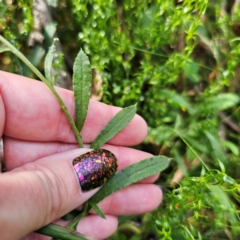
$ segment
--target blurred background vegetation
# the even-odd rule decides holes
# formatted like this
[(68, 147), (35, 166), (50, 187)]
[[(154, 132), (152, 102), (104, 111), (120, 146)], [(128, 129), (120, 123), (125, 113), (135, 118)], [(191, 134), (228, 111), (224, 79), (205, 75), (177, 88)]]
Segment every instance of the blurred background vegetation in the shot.
[[(9, 40), (16, 46), (42, 71), (44, 57), (54, 37), (60, 38), (57, 47), (58, 53), (55, 59), (53, 71), (56, 77), (56, 85), (71, 89), (71, 78), (74, 59), (81, 47), (90, 57), (93, 70), (93, 81), (92, 98), (109, 104), (125, 107), (138, 102), (138, 113), (145, 118), (149, 126), (149, 134), (143, 144), (135, 147), (156, 154), (173, 157), (172, 166), (162, 173), (158, 182), (163, 188), (165, 195), (163, 203), (155, 212), (140, 216), (120, 217), (119, 229), (110, 239), (130, 239), (240, 239), (239, 211), (240, 201), (239, 189), (240, 168), (240, 113), (239, 109), (240, 77), (240, 0), (234, 0), (74, 0), (45, 0), (28, 1), (0, 0), (0, 34)], [(7, 52), (0, 54), (0, 69), (32, 77), (36, 77), (14, 56)]]

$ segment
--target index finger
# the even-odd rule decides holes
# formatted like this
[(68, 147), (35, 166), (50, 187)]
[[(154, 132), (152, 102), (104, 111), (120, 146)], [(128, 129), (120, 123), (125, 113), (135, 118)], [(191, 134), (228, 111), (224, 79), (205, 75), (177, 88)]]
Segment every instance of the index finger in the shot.
[[(72, 143), (76, 142), (74, 134), (56, 98), (44, 83), (21, 76), (0, 71), (0, 93), (1, 95), (0, 102), (2, 99), (4, 106), (6, 112), (0, 115), (5, 115), (5, 122), (3, 135), (24, 140), (41, 141), (58, 141)], [(90, 100), (87, 117), (83, 129), (81, 133), (83, 138), (84, 143), (91, 143), (110, 120), (121, 108), (111, 106), (92, 100)], [(108, 142), (115, 145), (135, 145), (143, 140), (147, 133), (147, 126), (144, 120), (139, 115), (135, 115), (132, 121), (120, 132)], [(55, 88), (65, 103), (74, 119), (74, 103), (73, 92), (65, 89)]]

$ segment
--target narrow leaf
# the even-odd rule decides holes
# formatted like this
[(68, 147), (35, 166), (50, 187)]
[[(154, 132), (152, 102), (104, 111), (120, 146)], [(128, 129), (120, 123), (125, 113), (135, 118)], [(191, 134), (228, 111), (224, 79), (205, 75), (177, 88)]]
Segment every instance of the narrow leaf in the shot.
[(115, 174), (107, 183), (103, 185), (99, 191), (92, 197), (90, 198), (89, 202), (93, 203), (97, 203), (104, 199), (104, 198), (121, 189), (131, 184), (141, 180), (145, 178), (155, 174), (165, 169), (169, 166), (170, 160), (170, 159), (164, 156), (155, 156), (150, 158), (149, 158), (139, 162), (131, 165), (127, 167), (121, 171)]
[(105, 143), (120, 131), (131, 121), (134, 116), (136, 112), (136, 105), (133, 105), (123, 109), (114, 116), (105, 127), (97, 137), (91, 145), (90, 148), (94, 149), (98, 149)]
[(211, 191), (213, 196), (219, 201), (220, 206), (222, 206), (222, 214), (226, 215), (226, 216), (228, 220), (231, 224), (234, 235), (236, 236), (238, 231), (237, 231), (239, 223), (238, 219), (237, 218), (238, 215), (237, 210), (236, 210), (234, 205), (231, 200), (228, 196), (223, 190), (221, 186), (213, 185), (208, 185)]
[(84, 235), (74, 231), (58, 225), (54, 224), (50, 224), (36, 231), (38, 233), (53, 237), (54, 238), (64, 240), (93, 240), (93, 238), (90, 238)]
[(204, 132), (210, 143), (212, 147), (213, 153), (215, 157), (216, 158), (220, 160), (221, 162), (226, 163), (227, 163), (227, 160), (223, 151), (222, 147), (220, 143), (220, 139), (219, 138), (208, 131), (205, 130)]
[[(37, 44), (31, 52), (29, 56), (28, 55), (28, 59), (34, 67), (38, 66), (41, 61), (42, 63), (42, 59), (43, 59), (46, 52), (46, 51), (42, 45), (38, 44)], [(26, 76), (31, 76), (31, 75), (33, 71), (28, 65), (24, 64), (23, 67), (23, 75)]]
[(88, 201), (84, 203), (83, 208), (80, 214), (78, 215), (67, 225), (68, 229), (76, 230), (77, 226), (77, 225), (82, 218), (85, 217), (90, 209)]
[(91, 68), (89, 60), (86, 54), (81, 50), (80, 51), (75, 60), (73, 68), (73, 87), (75, 103), (75, 112), (76, 120), (75, 120), (78, 131), (81, 132), (81, 130), (85, 121), (87, 113), (90, 96), (90, 95), (92, 80)]
[(44, 65), (45, 76), (47, 80), (53, 84), (54, 82), (53, 77), (52, 79), (51, 72), (52, 64), (56, 48), (55, 43), (56, 40), (59, 40), (57, 39), (54, 39), (52, 44), (45, 58)]
[(96, 203), (92, 202), (89, 202), (91, 207), (92, 207), (99, 216), (105, 219), (106, 219), (105, 215), (104, 214), (101, 210)]
[(175, 131), (176, 133), (182, 140), (189, 148), (193, 153), (201, 162), (204, 168), (208, 170), (209, 169), (207, 165), (206, 165), (202, 159), (197, 153), (194, 149), (177, 131)]
[(218, 159), (217, 159), (222, 173), (223, 173), (227, 172), (225, 171), (225, 167), (223, 163)]
[(6, 47), (8, 46), (2, 46), (4, 47), (0, 47), (0, 53), (7, 51), (11, 51), (10, 48)]

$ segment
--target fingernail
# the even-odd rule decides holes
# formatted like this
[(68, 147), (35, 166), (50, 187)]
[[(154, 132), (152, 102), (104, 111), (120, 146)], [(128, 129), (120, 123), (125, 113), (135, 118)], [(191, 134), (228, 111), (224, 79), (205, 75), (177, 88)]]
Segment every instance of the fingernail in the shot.
[(106, 182), (113, 176), (116, 171), (118, 166), (117, 159), (114, 154), (107, 150), (103, 149), (98, 149), (100, 150), (93, 150), (82, 155), (81, 155), (73, 160), (73, 166), (77, 174), (80, 184), (82, 191), (86, 191), (94, 189), (101, 186)]

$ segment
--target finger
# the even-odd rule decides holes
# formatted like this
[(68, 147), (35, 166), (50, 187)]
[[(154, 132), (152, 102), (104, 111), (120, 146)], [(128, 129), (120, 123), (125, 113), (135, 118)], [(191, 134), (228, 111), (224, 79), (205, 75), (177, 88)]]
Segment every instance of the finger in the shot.
[(114, 216), (109, 215), (105, 215), (106, 219), (104, 219), (96, 215), (89, 215), (81, 220), (78, 225), (77, 227), (77, 231), (87, 236), (88, 236), (92, 237), (96, 239), (105, 239), (111, 235), (116, 231), (118, 224), (118, 219)]
[[(99, 188), (86, 192), (80, 191), (80, 186), (72, 165), (72, 160), (79, 155), (89, 151), (89, 149), (77, 149), (58, 154), (52, 155), (31, 163), (23, 165), (22, 167), (17, 168), (12, 171), (1, 174), (0, 179), (0, 204), (1, 208), (0, 215), (0, 230), (2, 239), (19, 239), (29, 233), (45, 225), (62, 216), (82, 204), (96, 192)], [(91, 165), (88, 160), (86, 163), (91, 167), (96, 168), (96, 165)], [(77, 163), (76, 167), (80, 167)], [(14, 233), (12, 230), (14, 225)], [(102, 175), (102, 170), (97, 176), (101, 173)]]
[[(58, 102), (46, 85), (41, 82), (32, 80), (24, 77), (0, 71), (0, 85), (2, 98), (4, 102), (6, 116), (4, 134), (8, 136), (25, 140), (40, 141), (58, 141), (76, 143), (75, 137), (66, 118), (61, 109)], [(114, 115), (120, 110), (120, 108), (114, 107), (95, 101), (91, 100), (89, 105), (89, 109), (84, 127), (81, 133), (85, 143), (91, 143)], [(117, 145), (135, 145), (143, 140), (147, 133), (147, 126), (144, 120), (140, 116), (136, 115), (135, 116), (125, 129), (121, 131), (113, 138), (108, 142)], [(71, 115), (74, 116), (74, 100), (72, 92), (61, 88), (55, 88), (65, 103), (70, 112)]]
[[(8, 137), (4, 137), (5, 165), (8, 171), (27, 163), (35, 161), (38, 159), (54, 154), (65, 151), (78, 148), (78, 144), (70, 144), (59, 142), (32, 142), (14, 139)], [(130, 148), (115, 146), (106, 144), (102, 147), (114, 153), (119, 161), (118, 171), (119, 171), (130, 165), (140, 161), (147, 158), (152, 157), (152, 155), (148, 153)], [(147, 178), (141, 182), (150, 183), (156, 181), (160, 174), (155, 175)], [(87, 144), (85, 147), (89, 147)]]
[[(93, 215), (89, 215), (85, 217), (79, 222), (77, 227), (77, 231), (85, 235), (86, 236), (91, 237), (95, 239), (105, 239), (111, 235), (116, 231), (118, 224), (118, 219), (114, 216), (105, 214), (106, 219), (104, 219), (95, 214)], [(70, 221), (58, 220), (55, 223), (62, 226), (67, 226), (68, 222)]]
[[(96, 215), (92, 215), (88, 216), (82, 220), (80, 222), (77, 229), (80, 232), (88, 236), (91, 236), (98, 239), (102, 239), (101, 234), (106, 234), (104, 238), (110, 236), (116, 229), (117, 225), (114, 225), (117, 223), (117, 219), (111, 215), (118, 215), (116, 216), (125, 215), (132, 215), (145, 213), (154, 210), (160, 203), (162, 199), (162, 192), (158, 186), (151, 184), (135, 184), (121, 190), (117, 192), (105, 199), (100, 203), (98, 205), (104, 213), (107, 220), (105, 220)], [(57, 221), (62, 225), (66, 226), (66, 223), (63, 223), (63, 221)], [(101, 229), (100, 233), (99, 233), (98, 229)], [(91, 211), (93, 214), (94, 212), (92, 209)], [(116, 222), (113, 221), (114, 218)]]
[[(134, 184), (118, 191), (101, 201), (98, 205), (105, 214), (118, 215), (116, 216), (125, 215), (123, 216), (130, 215), (141, 214), (152, 211), (158, 207), (162, 200), (162, 192), (160, 188), (156, 185), (152, 184)], [(92, 209), (91, 211), (93, 214), (94, 212)]]
[(1, 112), (0, 117), (0, 138), (2, 137), (4, 129), (5, 117), (5, 112), (3, 100), (1, 96), (1, 93), (0, 95), (0, 114)]
[(33, 232), (29, 234), (21, 239), (22, 240), (51, 240), (54, 238), (50, 237), (49, 237), (45, 235), (40, 234)]

